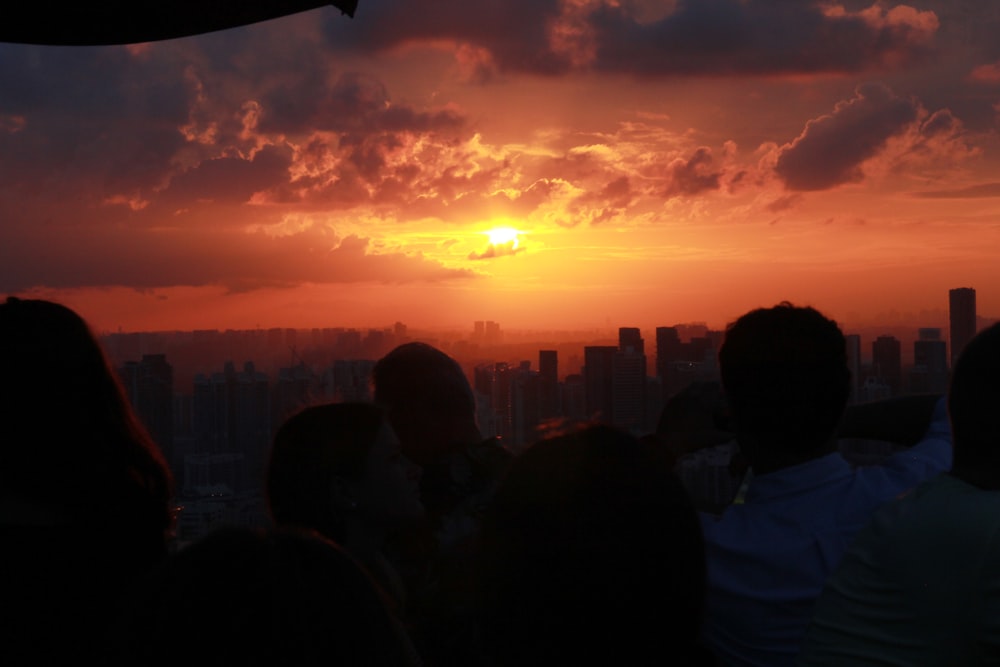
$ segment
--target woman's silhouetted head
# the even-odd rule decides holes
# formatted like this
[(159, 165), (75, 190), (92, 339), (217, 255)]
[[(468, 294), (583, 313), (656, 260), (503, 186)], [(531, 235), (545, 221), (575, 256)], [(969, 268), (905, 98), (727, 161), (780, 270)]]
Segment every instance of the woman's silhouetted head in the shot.
[(277, 524), (303, 526), (317, 530), (329, 538), (346, 545), (348, 524), (353, 521), (376, 529), (390, 530), (395, 526), (421, 516), (424, 511), (419, 499), (420, 468), (403, 456), (398, 441), (381, 408), (369, 403), (346, 402), (309, 406), (287, 419), (275, 435), (268, 466), (267, 491), (271, 514)]
[(134, 412), (101, 345), (86, 322), (74, 311), (56, 302), (9, 297), (0, 307), (0, 424), (3, 434), (0, 450), (0, 486), (5, 497), (33, 504), (41, 513), (49, 513), (53, 522), (102, 524), (117, 534), (147, 530), (150, 549), (162, 550), (164, 535), (171, 529), (173, 481), (164, 457)]
[(502, 665), (591, 664), (661, 664), (670, 656), (691, 658), (697, 651), (706, 585), (703, 541), (699, 521), (690, 498), (662, 455), (653, 446), (611, 426), (589, 425), (538, 441), (516, 459), (488, 509), (483, 529), (480, 602), (486, 651)]

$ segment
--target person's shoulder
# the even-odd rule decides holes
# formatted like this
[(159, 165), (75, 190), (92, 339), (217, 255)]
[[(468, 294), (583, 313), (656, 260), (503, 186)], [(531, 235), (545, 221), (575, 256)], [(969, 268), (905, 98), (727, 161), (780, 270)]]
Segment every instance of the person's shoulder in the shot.
[(491, 479), (495, 479), (504, 474), (514, 458), (514, 454), (505, 446), (499, 438), (487, 438), (480, 441), (467, 445), (464, 450), (464, 454), (471, 462), (475, 471), (481, 476)]

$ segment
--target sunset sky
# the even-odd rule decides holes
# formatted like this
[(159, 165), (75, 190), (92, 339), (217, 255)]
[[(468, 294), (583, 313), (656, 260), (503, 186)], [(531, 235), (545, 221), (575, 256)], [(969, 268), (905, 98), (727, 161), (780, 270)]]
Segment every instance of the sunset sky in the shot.
[(473, 320), (496, 320), (506, 329), (668, 325), (698, 320), (720, 328), (747, 309), (786, 300), (815, 306), (848, 325), (891, 316), (927, 316), (946, 309), (949, 287), (976, 287), (980, 314), (1000, 318), (1000, 3), (960, 0), (818, 3), (795, 0), (361, 0), (353, 18), (331, 7), (201, 36), (136, 45), (73, 48), (0, 43), (0, 292), (55, 299), (73, 306), (99, 330), (354, 326), (470, 327)]

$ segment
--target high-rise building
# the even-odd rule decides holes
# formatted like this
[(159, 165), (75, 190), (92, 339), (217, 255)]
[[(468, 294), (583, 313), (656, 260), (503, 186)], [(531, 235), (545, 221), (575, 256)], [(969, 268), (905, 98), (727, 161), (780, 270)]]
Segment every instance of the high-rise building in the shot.
[(924, 393), (943, 394), (947, 392), (948, 374), (947, 349), (939, 328), (921, 328), (918, 332), (918, 339), (914, 341), (914, 363), (910, 378), (910, 393)]
[(847, 334), (845, 337), (845, 344), (848, 368), (850, 373), (850, 390), (849, 403), (854, 404), (860, 401), (860, 392), (862, 380), (861, 373), (861, 343), (859, 334)]
[(898, 396), (901, 392), (901, 342), (892, 335), (884, 335), (879, 337), (872, 343), (873, 357), (873, 376), (882, 380), (888, 388), (891, 396)]
[(976, 332), (977, 324), (976, 293), (974, 288), (963, 287), (949, 290), (949, 306), (951, 361), (953, 366), (967, 343), (972, 339)]
[(678, 329), (674, 327), (656, 327), (656, 376), (666, 381), (669, 371), (670, 365), (683, 360), (683, 345), (680, 339)]
[(644, 354), (644, 342), (641, 336), (640, 328), (635, 327), (619, 327), (619, 349), (622, 351), (632, 351), (640, 354)]
[(509, 388), (510, 397), (509, 402), (510, 438), (507, 444), (516, 454), (539, 437), (539, 427), (542, 421), (540, 410), (540, 402), (541, 376), (539, 372), (531, 370), (529, 366), (523, 364), (511, 372), (511, 378)]
[(618, 350), (617, 346), (584, 346), (584, 365), (583, 374), (585, 386), (585, 408), (587, 417), (608, 424), (613, 423), (613, 379), (614, 357)]
[(560, 416), (561, 411), (559, 396), (558, 359), (557, 350), (539, 350), (539, 385), (540, 400), (539, 411), (541, 419), (549, 419)]
[(128, 398), (150, 435), (160, 448), (168, 462), (177, 474), (181, 464), (174, 458), (174, 424), (173, 367), (168, 363), (164, 354), (143, 354), (139, 362), (128, 362), (119, 370)]
[(478, 365), (473, 369), (473, 387), (475, 392), (480, 395), (486, 397), (485, 406), (486, 414), (479, 414), (480, 421), (493, 424), (492, 430), (494, 435), (509, 443), (512, 437), (511, 424), (511, 383), (517, 369), (506, 362), (486, 362)]
[(646, 398), (646, 357), (644, 353), (644, 343), (638, 328), (622, 327), (619, 331), (619, 347), (614, 354), (612, 373), (612, 398), (611, 421), (614, 425), (637, 434), (641, 433), (645, 427)]

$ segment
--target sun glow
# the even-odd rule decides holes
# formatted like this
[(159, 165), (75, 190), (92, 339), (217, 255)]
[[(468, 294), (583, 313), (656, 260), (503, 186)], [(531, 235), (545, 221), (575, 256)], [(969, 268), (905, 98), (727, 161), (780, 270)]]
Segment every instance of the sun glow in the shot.
[(515, 250), (519, 244), (518, 234), (519, 236), (519, 230), (509, 227), (496, 227), (484, 233), (489, 237), (490, 244), (496, 246), (502, 246), (509, 245)]

